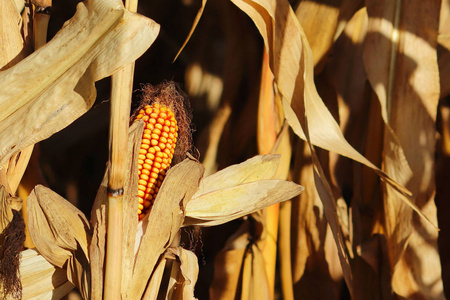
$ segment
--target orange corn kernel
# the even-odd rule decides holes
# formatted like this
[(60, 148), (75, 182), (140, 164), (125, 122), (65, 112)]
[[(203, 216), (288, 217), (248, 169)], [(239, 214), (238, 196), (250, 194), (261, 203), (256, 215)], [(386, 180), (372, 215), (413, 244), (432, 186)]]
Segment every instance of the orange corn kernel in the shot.
[(150, 210), (152, 206), (163, 180), (172, 160), (176, 141), (176, 134), (178, 130), (177, 122), (170, 108), (160, 103), (155, 103), (151, 105), (147, 105), (141, 110), (134, 120), (141, 119), (146, 123), (139, 152), (138, 167), (139, 171), (138, 192), (138, 215), (140, 220)]

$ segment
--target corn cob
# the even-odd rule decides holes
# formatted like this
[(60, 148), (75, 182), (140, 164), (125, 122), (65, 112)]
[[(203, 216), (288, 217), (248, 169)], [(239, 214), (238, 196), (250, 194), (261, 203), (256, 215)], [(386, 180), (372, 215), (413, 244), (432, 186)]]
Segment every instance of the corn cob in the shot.
[(138, 214), (140, 220), (151, 208), (167, 171), (171, 164), (178, 135), (178, 129), (177, 122), (171, 109), (164, 105), (159, 103), (154, 103), (151, 105), (147, 105), (141, 109), (135, 119), (142, 119), (145, 123), (138, 159), (139, 178), (138, 185)]

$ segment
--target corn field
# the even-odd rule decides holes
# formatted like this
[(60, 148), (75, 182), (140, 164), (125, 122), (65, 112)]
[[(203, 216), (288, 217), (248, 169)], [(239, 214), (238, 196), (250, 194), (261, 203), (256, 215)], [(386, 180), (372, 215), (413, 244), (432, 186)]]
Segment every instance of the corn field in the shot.
[(0, 0), (0, 299), (240, 299), (244, 300), (311, 299), (445, 299), (450, 293), (450, 202), (450, 0), (210, 0), (154, 1), (120, 0)]

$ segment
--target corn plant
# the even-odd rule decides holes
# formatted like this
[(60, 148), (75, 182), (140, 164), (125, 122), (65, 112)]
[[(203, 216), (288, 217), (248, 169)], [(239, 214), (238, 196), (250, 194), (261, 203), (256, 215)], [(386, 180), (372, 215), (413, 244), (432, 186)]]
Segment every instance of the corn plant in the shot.
[[(140, 3), (130, 0), (87, 0), (76, 5), (76, 11), (52, 37), (48, 37), (58, 4), (47, 0), (1, 0), (0, 8), (0, 295), (5, 299), (60, 299), (74, 289), (84, 299), (445, 299), (448, 273), (446, 254), (446, 169), (449, 152), (448, 107), (449, 1), (346, 1), (231, 0)], [(98, 99), (109, 98), (109, 117), (104, 119), (108, 128), (106, 165), (96, 185), (96, 194), (82, 201), (91, 208), (84, 212), (50, 187), (39, 174), (46, 172), (36, 157), (47, 155), (41, 145), (79, 125), (78, 119), (103, 105)], [(148, 63), (161, 47), (175, 62), (158, 57), (158, 65)], [(103, 78), (110, 78), (110, 93), (105, 96), (98, 85)], [(176, 69), (183, 84), (172, 83), (168, 70)], [(185, 242), (201, 241), (203, 247), (186, 247)], [(145, 84), (147, 78), (157, 78), (160, 84)]]

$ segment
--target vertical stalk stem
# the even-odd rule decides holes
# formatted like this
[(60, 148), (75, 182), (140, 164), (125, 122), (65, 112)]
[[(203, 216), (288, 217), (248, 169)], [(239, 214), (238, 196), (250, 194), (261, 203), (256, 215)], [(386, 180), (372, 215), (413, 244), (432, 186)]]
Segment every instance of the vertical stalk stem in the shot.
[(112, 75), (111, 100), (110, 139), (110, 167), (108, 187), (108, 207), (107, 230), (106, 259), (104, 293), (104, 299), (121, 299), (122, 252), (123, 230), (123, 187), (125, 178), (127, 161), (128, 126), (130, 111), (134, 64), (122, 68), (122, 69)]
[[(133, 82), (134, 66), (134, 62), (113, 74), (111, 82), (111, 107), (110, 130), (109, 142), (110, 156), (110, 168), (108, 186), (108, 207), (107, 232), (105, 274), (104, 291), (103, 299), (121, 299), (122, 264), (123, 230), (123, 189), (125, 178), (127, 162), (127, 154), (129, 118), (130, 114)], [(126, 1), (125, 6), (130, 12), (137, 12), (137, 0)]]

